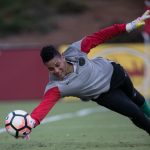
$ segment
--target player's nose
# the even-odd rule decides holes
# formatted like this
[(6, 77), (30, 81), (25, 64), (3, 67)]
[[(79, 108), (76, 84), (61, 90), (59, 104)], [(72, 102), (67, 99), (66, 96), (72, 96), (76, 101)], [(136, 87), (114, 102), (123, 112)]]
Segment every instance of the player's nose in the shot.
[(59, 68), (55, 68), (54, 71), (55, 74), (58, 74), (59, 72)]

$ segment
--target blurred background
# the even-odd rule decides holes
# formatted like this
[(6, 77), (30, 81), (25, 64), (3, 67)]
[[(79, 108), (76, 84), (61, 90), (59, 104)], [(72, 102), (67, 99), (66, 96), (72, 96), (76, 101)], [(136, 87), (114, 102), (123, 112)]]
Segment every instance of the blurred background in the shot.
[[(24, 0), (14, 0), (16, 1), (8, 0), (0, 0), (0, 100), (4, 101), (17, 100), (34, 100), (41, 99), (45, 86), (48, 81), (48, 71), (44, 67), (40, 59), (39, 54), (41, 47), (50, 44), (55, 45), (58, 49), (63, 50), (67, 45), (80, 39), (85, 36), (105, 27), (118, 23), (127, 23), (142, 15), (144, 11), (150, 7), (149, 0), (125, 0), (91, 0), (39, 0), (38, 1), (32, 0), (28, 1)], [(127, 70), (132, 78), (136, 87), (149, 99), (150, 95), (150, 60), (149, 40), (150, 28), (149, 22), (147, 22), (146, 26), (141, 29), (134, 31), (129, 34), (125, 33), (108, 41), (103, 45), (99, 47), (90, 54), (89, 55), (90, 58), (100, 55), (101, 56), (110, 58), (121, 63)]]
[[(144, 11), (145, 7), (144, 0), (125, 0), (127, 1), (121, 0), (91, 0), (55, 0), (37, 0), (39, 1), (31, 0), (30, 2), (25, 0), (14, 0), (16, 1), (6, 0), (7, 1), (0, 0), (0, 39), (1, 43), (20, 44), (28, 45), (31, 44), (46, 44), (52, 43), (56, 45), (70, 43), (82, 37), (99, 29), (110, 25), (116, 23), (126, 23), (136, 18), (141, 15)], [(133, 41), (132, 40), (140, 42), (142, 41), (139, 37), (135, 36), (134, 38), (125, 40)]]

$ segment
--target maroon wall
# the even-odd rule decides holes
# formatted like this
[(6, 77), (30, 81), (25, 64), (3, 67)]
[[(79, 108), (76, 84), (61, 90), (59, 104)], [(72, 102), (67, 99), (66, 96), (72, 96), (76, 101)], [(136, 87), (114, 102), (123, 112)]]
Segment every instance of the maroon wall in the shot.
[(39, 55), (40, 53), (39, 49), (33, 48), (35, 49), (20, 49), (22, 50), (17, 49), (5, 50), (0, 50), (0, 100), (7, 100), (28, 99), (38, 99), (42, 97), (44, 92), (45, 86), (48, 80), (48, 73), (46, 69), (43, 65)]

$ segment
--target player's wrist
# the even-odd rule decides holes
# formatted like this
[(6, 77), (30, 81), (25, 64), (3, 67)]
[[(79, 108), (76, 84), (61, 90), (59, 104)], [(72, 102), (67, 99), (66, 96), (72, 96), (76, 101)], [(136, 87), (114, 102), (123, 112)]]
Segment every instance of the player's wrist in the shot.
[(30, 140), (30, 135), (32, 131), (32, 129), (36, 127), (36, 123), (35, 119), (33, 119), (29, 114), (28, 120), (28, 124), (31, 129), (30, 133), (24, 134), (24, 136), (22, 138), (26, 140)]
[(34, 119), (30, 116), (29, 123), (31, 128), (35, 128), (36, 126), (36, 120)]

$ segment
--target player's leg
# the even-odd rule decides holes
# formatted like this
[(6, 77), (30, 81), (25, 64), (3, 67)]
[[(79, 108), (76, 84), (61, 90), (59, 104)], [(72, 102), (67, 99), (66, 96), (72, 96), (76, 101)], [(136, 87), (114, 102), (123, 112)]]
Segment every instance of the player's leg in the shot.
[(128, 97), (137, 105), (138, 105), (145, 114), (146, 115), (150, 118), (150, 107), (149, 105), (142, 94), (137, 91), (134, 87), (128, 75), (127, 75), (125, 79), (120, 88), (121, 88)]
[(139, 103), (137, 102), (143, 99), (143, 103), (140, 105), (139, 106), (144, 113), (150, 118), (150, 107), (148, 103), (142, 95), (143, 94), (139, 93), (135, 88), (134, 91), (135, 95), (132, 100), (136, 103)]
[(140, 107), (140, 108), (145, 114), (146, 115), (149, 117), (150, 117), (150, 108), (149, 104), (148, 104), (143, 96), (135, 89), (131, 80), (128, 74), (120, 64), (116, 64), (115, 62), (112, 62), (113, 68), (114, 66), (114, 71), (112, 77), (111, 83), (110, 86), (110, 90), (112, 90), (116, 88), (121, 88), (121, 90), (123, 90), (126, 95), (139, 107)]
[(111, 110), (128, 117), (132, 120), (135, 125), (144, 130), (148, 133), (150, 134), (150, 121), (144, 114), (138, 106), (130, 100), (128, 96), (122, 91), (120, 89), (116, 89), (114, 90), (101, 95), (98, 99), (94, 100), (95, 101), (99, 104)]

